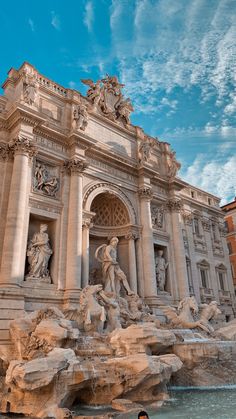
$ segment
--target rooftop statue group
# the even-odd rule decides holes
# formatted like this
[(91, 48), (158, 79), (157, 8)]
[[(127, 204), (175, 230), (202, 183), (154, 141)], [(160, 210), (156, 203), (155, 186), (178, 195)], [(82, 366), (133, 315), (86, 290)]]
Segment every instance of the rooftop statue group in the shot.
[(107, 75), (106, 78), (99, 80), (95, 83), (90, 79), (83, 79), (82, 82), (88, 86), (87, 97), (91, 101), (92, 105), (100, 109), (103, 114), (113, 121), (120, 120), (126, 125), (130, 125), (130, 114), (133, 110), (133, 107), (129, 98), (125, 99), (123, 95), (121, 89), (125, 86), (118, 82), (117, 76), (111, 76)]

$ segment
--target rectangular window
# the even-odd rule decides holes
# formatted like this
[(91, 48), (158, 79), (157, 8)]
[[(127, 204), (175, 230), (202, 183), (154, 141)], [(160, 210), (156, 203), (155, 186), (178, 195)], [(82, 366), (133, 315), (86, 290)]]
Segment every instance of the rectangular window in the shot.
[(224, 222), (224, 226), (228, 234), (229, 231), (229, 228), (228, 221), (225, 220)]
[(222, 272), (220, 272), (218, 273), (219, 277), (219, 281), (220, 289), (224, 291), (225, 290), (224, 281), (224, 273)]
[(205, 269), (200, 269), (200, 271), (202, 286), (204, 288), (208, 288), (207, 272), (207, 270)]
[(193, 219), (194, 233), (199, 236), (200, 234), (199, 222), (198, 218), (195, 218)]

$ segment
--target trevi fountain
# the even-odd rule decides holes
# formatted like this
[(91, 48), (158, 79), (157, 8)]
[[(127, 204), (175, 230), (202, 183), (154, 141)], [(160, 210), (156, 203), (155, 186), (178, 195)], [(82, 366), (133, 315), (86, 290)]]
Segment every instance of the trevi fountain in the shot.
[[(18, 70), (11, 69), (3, 86), (4, 95), (0, 97), (0, 174), (2, 181), (0, 192), (0, 252), (1, 260), (0, 295), (0, 417), (24, 417), (48, 419), (136, 418), (140, 410), (147, 410), (152, 418), (233, 418), (233, 413), (221, 397), (221, 407), (214, 408), (219, 393), (210, 392), (236, 385), (236, 335), (235, 298), (226, 244), (223, 218), (218, 198), (186, 183), (178, 177), (179, 163), (169, 144), (149, 136), (141, 128), (131, 124), (132, 103), (121, 94), (123, 86), (114, 75), (95, 82), (82, 80), (89, 88), (85, 97), (75, 90), (64, 88), (41, 75), (30, 63), (24, 63)], [(225, 398), (235, 407), (232, 393)], [(210, 404), (213, 410), (206, 412), (203, 407)]]

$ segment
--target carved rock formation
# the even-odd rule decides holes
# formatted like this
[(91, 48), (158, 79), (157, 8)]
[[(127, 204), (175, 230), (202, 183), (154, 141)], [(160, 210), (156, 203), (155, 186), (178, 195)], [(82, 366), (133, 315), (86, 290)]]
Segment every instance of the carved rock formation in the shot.
[[(166, 391), (166, 385), (172, 374), (181, 368), (182, 363), (176, 355), (152, 355), (159, 353), (175, 342), (175, 337), (171, 331), (165, 330), (158, 330), (153, 323), (141, 323), (137, 325), (133, 325), (126, 329), (116, 329), (112, 333), (100, 335), (96, 332), (90, 336), (74, 327), (76, 321), (69, 321), (56, 307), (49, 307), (35, 312), (11, 322), (10, 328), (14, 346), (14, 350), (6, 374), (6, 378), (1, 391), (0, 408), (1, 413), (19, 413), (45, 419), (50, 418), (61, 419), (73, 417), (68, 409), (78, 402), (87, 404), (96, 405), (110, 404), (114, 399), (127, 399), (134, 402), (139, 401), (149, 402), (158, 400)], [(131, 335), (127, 347), (123, 351), (125, 335)], [(119, 342), (119, 332), (121, 337)]]

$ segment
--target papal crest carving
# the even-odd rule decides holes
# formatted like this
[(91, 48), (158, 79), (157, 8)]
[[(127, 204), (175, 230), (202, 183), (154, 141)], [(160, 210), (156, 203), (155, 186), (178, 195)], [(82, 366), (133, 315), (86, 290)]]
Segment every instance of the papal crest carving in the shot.
[(129, 98), (125, 99), (123, 95), (121, 89), (125, 86), (118, 82), (117, 76), (111, 76), (107, 75), (106, 78), (99, 80), (95, 83), (90, 79), (83, 79), (82, 82), (90, 87), (87, 92), (87, 96), (94, 106), (110, 119), (115, 121), (118, 120), (124, 123), (125, 125), (130, 124), (130, 114), (133, 110), (133, 107)]

